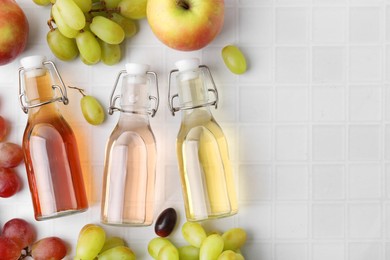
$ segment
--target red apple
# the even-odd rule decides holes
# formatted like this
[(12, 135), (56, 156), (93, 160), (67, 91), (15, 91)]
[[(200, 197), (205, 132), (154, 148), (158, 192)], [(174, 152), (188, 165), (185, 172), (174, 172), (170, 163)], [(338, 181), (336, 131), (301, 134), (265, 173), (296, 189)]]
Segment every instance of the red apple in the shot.
[(23, 11), (15, 1), (16, 0), (0, 0), (0, 65), (4, 65), (14, 60), (25, 48), (27, 41), (29, 29), (28, 21)]
[(174, 49), (184, 51), (192, 51), (200, 49), (206, 46), (219, 34), (223, 26), (224, 20), (224, 0), (148, 0), (147, 5), (147, 20), (153, 32), (161, 42)]

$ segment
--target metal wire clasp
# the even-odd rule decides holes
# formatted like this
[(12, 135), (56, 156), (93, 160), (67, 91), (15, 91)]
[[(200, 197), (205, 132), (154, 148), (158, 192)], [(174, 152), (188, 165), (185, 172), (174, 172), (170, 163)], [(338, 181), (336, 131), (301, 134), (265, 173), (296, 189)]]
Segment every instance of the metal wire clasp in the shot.
[(59, 80), (60, 84), (61, 85), (55, 85), (57, 84), (52, 85), (52, 88), (55, 92), (57, 89), (60, 93), (60, 97), (55, 97), (49, 100), (39, 103), (32, 105), (28, 104), (28, 101), (26, 101), (26, 97), (25, 91), (24, 91), (22, 86), (23, 78), (25, 71), (24, 67), (19, 68), (18, 72), (19, 78), (18, 82), (19, 86), (18, 93), (20, 105), (23, 111), (23, 112), (27, 114), (29, 109), (37, 107), (58, 101), (61, 102), (66, 105), (70, 102), (68, 100), (66, 87), (59, 73), (57, 68), (53, 62), (51, 61), (45, 61), (41, 64), (46, 65), (51, 65)]
[[(121, 70), (118, 74), (112, 90), (110, 96), (110, 105), (108, 111), (109, 114), (111, 115), (116, 111), (126, 112), (138, 114), (140, 113), (136, 111), (129, 111), (125, 110), (120, 107), (116, 106), (116, 103), (119, 98), (120, 100), (120, 95), (115, 95), (116, 89), (121, 78), (127, 74), (128, 74), (126, 70)], [(149, 75), (153, 77), (155, 81), (156, 91), (156, 96), (150, 95), (149, 96), (149, 100), (153, 100), (154, 102), (154, 107), (150, 109), (147, 110), (147, 113), (152, 117), (154, 117), (158, 109), (159, 105), (159, 93), (157, 75), (155, 72), (151, 71), (147, 71), (145, 75)]]
[(200, 65), (199, 68), (200, 69), (204, 72), (207, 77), (209, 81), (204, 83), (210, 83), (209, 85), (213, 88), (207, 88), (208, 91), (213, 93), (214, 95), (214, 100), (212, 100), (203, 104), (198, 105), (194, 106), (175, 106), (174, 103), (174, 99), (179, 97), (178, 93), (171, 95), (171, 91), (172, 77), (173, 74), (178, 72), (178, 70), (176, 69), (170, 71), (168, 82), (168, 102), (169, 108), (173, 116), (175, 116), (175, 112), (179, 111), (180, 110), (186, 110), (191, 109), (208, 106), (214, 106), (217, 110), (219, 98), (217, 88), (210, 71), (208, 67), (205, 65)]

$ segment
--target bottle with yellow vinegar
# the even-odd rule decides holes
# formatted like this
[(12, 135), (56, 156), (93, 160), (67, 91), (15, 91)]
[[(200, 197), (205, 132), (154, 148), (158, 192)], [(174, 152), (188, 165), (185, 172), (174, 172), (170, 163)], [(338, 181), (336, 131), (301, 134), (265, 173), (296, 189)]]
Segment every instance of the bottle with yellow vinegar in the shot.
[[(128, 63), (125, 70), (121, 71), (116, 80), (110, 99), (109, 115), (116, 111), (120, 111), (119, 121), (110, 136), (106, 146), (101, 213), (101, 223), (114, 225), (145, 226), (153, 223), (153, 208), (155, 192), (156, 150), (156, 141), (149, 122), (149, 116), (153, 117), (158, 109), (158, 94), (157, 77), (155, 73), (148, 71), (148, 65), (133, 63)], [(115, 95), (116, 87), (121, 79), (122, 86), (120, 95)], [(116, 106), (116, 100), (120, 100), (120, 106)], [(152, 91), (156, 92), (156, 96), (151, 95)], [(153, 102), (155, 108), (151, 108)]]
[[(228, 146), (224, 133), (214, 118), (210, 110), (210, 106), (217, 106), (218, 98), (218, 93), (209, 70), (205, 65), (199, 66), (199, 59), (188, 59), (176, 62), (177, 70), (171, 70), (169, 86), (169, 105), (173, 116), (178, 110), (182, 111), (182, 119), (180, 129), (177, 138), (177, 155), (180, 173), (187, 220), (194, 221), (230, 216), (236, 214), (238, 210), (234, 179), (228, 153)], [(174, 79), (178, 89), (178, 94), (171, 96), (170, 89)], [(178, 106), (173, 105), (175, 97), (179, 97)], [(209, 93), (213, 93), (214, 100), (210, 100)]]
[[(76, 140), (72, 129), (60, 113), (57, 102), (68, 103), (66, 88), (54, 63), (46, 60), (44, 56), (29, 56), (20, 60), (22, 66), (19, 70), (19, 98), (23, 111), (28, 114), (28, 119), (24, 134), (22, 147), (24, 154), (26, 170), (36, 219), (41, 220), (63, 216), (84, 211), (88, 209), (88, 203), (85, 190)], [(59, 79), (59, 85), (54, 83), (55, 75)]]

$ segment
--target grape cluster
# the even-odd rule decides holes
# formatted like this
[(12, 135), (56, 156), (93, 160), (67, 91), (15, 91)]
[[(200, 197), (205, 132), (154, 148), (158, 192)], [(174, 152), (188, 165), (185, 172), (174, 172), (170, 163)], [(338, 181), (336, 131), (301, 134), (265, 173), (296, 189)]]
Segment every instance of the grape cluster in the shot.
[(54, 260), (61, 260), (67, 255), (67, 247), (63, 240), (57, 237), (46, 237), (37, 241), (36, 240), (37, 234), (33, 226), (28, 222), (19, 218), (13, 218), (4, 224), (0, 237), (0, 255), (2, 260), (12, 260), (23, 259), (26, 257), (30, 256), (35, 260), (45, 260), (49, 259)]
[(74, 260), (92, 260), (96, 259), (101, 260), (122, 259), (127, 260), (135, 260), (136, 258), (135, 254), (129, 247), (125, 245), (125, 241), (121, 238), (117, 237), (106, 237), (105, 230), (101, 226), (94, 224), (87, 224), (80, 230), (76, 247), (76, 255)]
[(126, 38), (131, 38), (137, 33), (138, 27), (137, 21), (146, 17), (146, 8), (147, 0), (40, 0), (33, 0), (36, 4), (45, 6), (51, 4), (51, 14), (48, 23), (50, 29), (47, 35), (47, 43), (53, 54), (59, 59), (65, 61), (69, 61), (74, 59), (79, 56), (82, 61), (88, 65), (93, 65), (101, 61), (107, 65), (113, 65), (118, 63), (122, 57), (122, 52), (121, 45)]
[(0, 197), (7, 198), (13, 196), (20, 188), (21, 182), (14, 168), (18, 166), (23, 160), (23, 152), (20, 146), (14, 143), (10, 142), (5, 142), (4, 140), (8, 132), (8, 124), (6, 120), (0, 115)]
[(152, 239), (148, 245), (148, 252), (153, 259), (164, 259), (177, 260), (181, 259), (190, 260), (207, 260), (211, 259), (222, 260), (229, 260), (231, 259), (240, 260), (244, 258), (241, 252), (241, 248), (246, 242), (247, 235), (244, 229), (238, 228), (232, 228), (221, 234), (214, 232), (207, 234), (205, 230), (201, 224), (197, 222), (185, 222), (181, 229), (183, 237), (188, 243), (188, 245), (177, 247), (168, 238), (159, 236)]

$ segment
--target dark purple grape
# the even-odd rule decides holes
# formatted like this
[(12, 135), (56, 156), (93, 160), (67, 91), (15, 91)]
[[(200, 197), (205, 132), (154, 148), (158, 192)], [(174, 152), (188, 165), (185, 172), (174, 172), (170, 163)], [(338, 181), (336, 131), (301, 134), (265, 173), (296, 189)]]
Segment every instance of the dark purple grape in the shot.
[(177, 219), (177, 215), (175, 209), (171, 208), (168, 208), (161, 212), (156, 221), (155, 226), (155, 232), (158, 236), (162, 237), (166, 237), (170, 235), (174, 228), (176, 224)]

